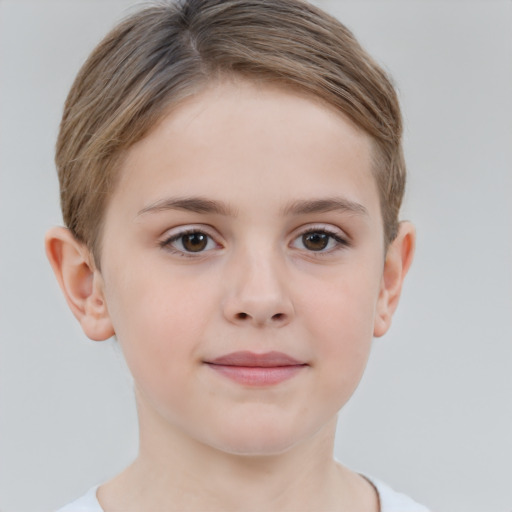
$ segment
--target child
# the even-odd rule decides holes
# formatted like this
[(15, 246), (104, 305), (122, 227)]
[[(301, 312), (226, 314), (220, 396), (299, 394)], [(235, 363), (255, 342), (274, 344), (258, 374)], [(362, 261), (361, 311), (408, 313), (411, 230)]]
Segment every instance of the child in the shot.
[(397, 221), (405, 183), (399, 104), (388, 78), (341, 24), (317, 8), (298, 0), (186, 0), (146, 7), (120, 24), (101, 42), (78, 74), (65, 106), (56, 152), (65, 227), (50, 229), (46, 239), (47, 254), (70, 307), (89, 339), (103, 340), (115, 335), (134, 378), (140, 433), (139, 456), (123, 473), (60, 510), (97, 512), (106, 511), (426, 511), (424, 507), (375, 480), (354, 473), (332, 458), (337, 413), (352, 395), (364, 370), (374, 336), (382, 336), (388, 330), (413, 253), (414, 231), (410, 224)]

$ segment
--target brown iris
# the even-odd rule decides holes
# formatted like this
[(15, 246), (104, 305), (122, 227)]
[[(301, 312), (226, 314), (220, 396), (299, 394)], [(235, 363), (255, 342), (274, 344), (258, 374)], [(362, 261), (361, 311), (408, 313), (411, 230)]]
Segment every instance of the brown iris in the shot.
[(319, 251), (325, 249), (329, 243), (330, 235), (320, 232), (311, 232), (305, 233), (302, 237), (302, 241), (304, 246), (308, 249), (314, 251)]
[(192, 233), (186, 234), (182, 236), (182, 244), (186, 251), (193, 252), (198, 252), (202, 251), (206, 248), (208, 241), (208, 236), (203, 233), (199, 232)]

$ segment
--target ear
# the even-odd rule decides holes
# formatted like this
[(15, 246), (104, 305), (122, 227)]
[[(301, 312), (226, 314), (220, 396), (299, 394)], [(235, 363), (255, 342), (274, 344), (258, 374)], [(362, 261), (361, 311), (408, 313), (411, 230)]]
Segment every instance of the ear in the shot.
[(379, 295), (377, 303), (376, 314), (374, 326), (374, 336), (379, 337), (385, 334), (391, 325), (392, 316), (396, 309), (399, 301), (403, 282), (412, 262), (414, 252), (415, 240), (415, 230), (413, 225), (408, 222), (401, 222), (399, 226), (399, 231), (397, 236), (389, 246), (387, 251)]
[(107, 339), (115, 334), (108, 311), (104, 295), (104, 287), (102, 275), (96, 267), (92, 255), (85, 245), (77, 241), (68, 229), (61, 227), (55, 227), (46, 233), (45, 242), (46, 253), (62, 291), (72, 312), (79, 322), (85, 334), (94, 341), (101, 341)]

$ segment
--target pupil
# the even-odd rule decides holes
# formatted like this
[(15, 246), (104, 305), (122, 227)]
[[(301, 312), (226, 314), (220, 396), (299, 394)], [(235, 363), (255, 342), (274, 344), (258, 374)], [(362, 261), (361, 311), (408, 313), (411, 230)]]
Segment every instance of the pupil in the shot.
[(182, 242), (185, 249), (190, 252), (198, 252), (204, 250), (207, 244), (207, 236), (202, 233), (191, 233), (183, 236)]
[(322, 250), (326, 248), (328, 244), (330, 236), (324, 233), (315, 232), (311, 233), (304, 234), (302, 238), (304, 246), (308, 249), (314, 251), (318, 251)]

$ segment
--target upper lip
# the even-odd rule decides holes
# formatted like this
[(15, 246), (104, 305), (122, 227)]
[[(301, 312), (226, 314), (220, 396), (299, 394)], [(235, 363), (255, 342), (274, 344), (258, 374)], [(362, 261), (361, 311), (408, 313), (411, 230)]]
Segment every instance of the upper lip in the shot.
[(205, 362), (212, 364), (230, 366), (257, 367), (277, 367), (288, 366), (305, 365), (306, 363), (299, 361), (292, 357), (282, 352), (274, 351), (263, 353), (256, 353), (248, 351), (236, 351)]

